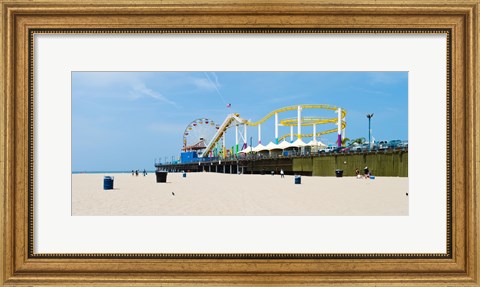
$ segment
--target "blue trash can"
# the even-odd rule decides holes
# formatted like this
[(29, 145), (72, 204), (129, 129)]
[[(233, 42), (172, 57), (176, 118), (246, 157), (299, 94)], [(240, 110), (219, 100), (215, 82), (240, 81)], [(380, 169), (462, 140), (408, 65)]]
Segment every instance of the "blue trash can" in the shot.
[(105, 176), (104, 179), (104, 190), (109, 190), (113, 189), (114, 179), (113, 177), (109, 176)]
[(294, 181), (295, 179), (295, 184), (301, 184), (301, 176), (300, 175), (296, 175)]
[(183, 172), (183, 177), (186, 178), (186, 172)]

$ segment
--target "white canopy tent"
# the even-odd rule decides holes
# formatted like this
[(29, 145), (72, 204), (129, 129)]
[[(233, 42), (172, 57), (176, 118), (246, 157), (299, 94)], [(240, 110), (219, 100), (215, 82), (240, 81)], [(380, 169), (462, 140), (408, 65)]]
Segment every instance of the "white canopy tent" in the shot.
[(284, 140), (284, 142), (283, 140), (280, 144), (276, 145), (279, 146), (277, 147), (283, 150), (288, 148), (293, 146), (292, 145), (292, 144)]
[(298, 139), (291, 144), (293, 148), (294, 147), (304, 147), (308, 145), (301, 140), (302, 139)]
[(242, 153), (247, 154), (251, 152), (252, 150), (252, 148), (250, 147), (246, 147), (246, 148), (238, 152), (238, 153)]
[(319, 141), (316, 141), (312, 140), (306, 144), (307, 146), (316, 147), (326, 147), (327, 145)]
[(276, 149), (282, 149), (279, 145), (272, 143), (274, 142), (268, 142), (270, 143), (266, 145), (268, 146), (265, 146), (266, 149), (270, 151)]
[(327, 147), (328, 145), (320, 141), (317, 141), (317, 146), (322, 147)]
[(253, 148), (254, 153), (255, 152), (259, 152), (262, 151), (267, 150), (265, 146), (261, 144), (258, 144), (257, 146)]

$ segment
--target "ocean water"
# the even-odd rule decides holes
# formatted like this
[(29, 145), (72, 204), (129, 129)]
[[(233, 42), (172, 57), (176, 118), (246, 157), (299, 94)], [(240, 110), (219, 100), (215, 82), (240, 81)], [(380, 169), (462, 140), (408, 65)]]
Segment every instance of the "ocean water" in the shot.
[[(102, 174), (107, 173), (111, 174), (114, 173), (116, 174), (127, 173), (131, 174), (132, 173), (131, 169), (130, 171), (72, 171), (72, 174)], [(147, 170), (147, 173), (153, 173), (156, 171), (154, 170)], [(143, 172), (143, 170), (139, 170), (139, 174), (142, 174)]]

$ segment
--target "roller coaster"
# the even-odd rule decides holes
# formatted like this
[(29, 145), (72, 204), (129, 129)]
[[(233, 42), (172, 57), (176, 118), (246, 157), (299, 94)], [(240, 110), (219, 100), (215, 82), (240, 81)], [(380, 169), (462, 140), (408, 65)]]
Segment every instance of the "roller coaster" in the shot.
[[(261, 142), (261, 127), (264, 122), (273, 117), (275, 118), (275, 145), (290, 136), (290, 140), (293, 141), (294, 133), (294, 127), (297, 128), (296, 136), (298, 140), (308, 137), (313, 137), (315, 141), (318, 136), (337, 132), (337, 143), (341, 146), (342, 131), (345, 132), (346, 124), (345, 119), (346, 115), (346, 111), (341, 108), (333, 106), (321, 104), (307, 104), (305, 105), (299, 105), (289, 106), (277, 109), (269, 113), (257, 121), (252, 121), (241, 118), (239, 114), (233, 113), (228, 115), (221, 125), (211, 124), (214, 122), (210, 120), (210, 125), (214, 127), (216, 131), (211, 138), (200, 137), (194, 140), (206, 142), (206, 145), (196, 146), (203, 151), (199, 153), (199, 157), (208, 157), (216, 145), (223, 139), (223, 155), (226, 155), (225, 140), (227, 130), (233, 126), (235, 127), (235, 143), (237, 147), (239, 145), (239, 126), (243, 126), (243, 134), (240, 135), (243, 139), (243, 148), (247, 148), (247, 126), (258, 127), (258, 137), (259, 145)], [(337, 117), (328, 118), (312, 116), (306, 117), (302, 117), (302, 111), (305, 109), (328, 110), (337, 112)], [(289, 118), (279, 119), (279, 115), (285, 112), (297, 110), (297, 117)], [(323, 124), (336, 124), (337, 128), (330, 129), (317, 132), (316, 127)], [(290, 133), (279, 136), (278, 126), (283, 126), (290, 127)], [(191, 123), (184, 132), (184, 145), (183, 150), (188, 150), (187, 141), (185, 138), (186, 134), (188, 135), (188, 129), (192, 130), (193, 124)], [(302, 127), (313, 126), (313, 133), (302, 133)], [(195, 125), (200, 123), (204, 123), (206, 119), (202, 121), (197, 121)]]

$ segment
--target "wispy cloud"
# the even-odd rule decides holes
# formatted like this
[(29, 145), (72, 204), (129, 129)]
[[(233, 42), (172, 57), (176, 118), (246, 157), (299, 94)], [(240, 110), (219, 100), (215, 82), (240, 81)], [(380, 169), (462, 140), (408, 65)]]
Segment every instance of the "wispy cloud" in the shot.
[(215, 84), (214, 84), (206, 78), (192, 78), (192, 84), (197, 88), (205, 90), (209, 90), (213, 91), (216, 89)]
[(388, 92), (386, 92), (379, 90), (366, 89), (362, 88), (357, 88), (357, 90), (361, 92), (363, 94), (368, 96), (370, 93), (370, 95), (375, 94), (373, 95), (387, 96), (391, 96), (392, 94)]
[(371, 73), (369, 74), (370, 80), (371, 83), (376, 84), (392, 84), (397, 83), (407, 77), (408, 74), (406, 72), (402, 75), (396, 72), (377, 72), (375, 73)]
[(220, 87), (220, 83), (219, 82), (218, 77), (215, 72), (210, 72), (210, 73), (214, 79), (215, 81), (216, 86), (219, 88)]
[(212, 85), (218, 94), (221, 98), (225, 105), (226, 103), (226, 102), (224, 98), (219, 89), (220, 87), (220, 86), (217, 75), (213, 72), (210, 72), (215, 81), (215, 84), (212, 80), (207, 72), (204, 72), (205, 75), (210, 84)]
[(192, 77), (184, 79), (184, 82), (193, 84), (196, 88), (204, 90), (215, 91), (220, 94), (220, 90), (221, 86), (218, 79), (217, 75), (213, 72), (205, 72), (203, 73), (205, 77)]
[(130, 91), (129, 96), (130, 94), (130, 99), (135, 100), (140, 98), (147, 97), (178, 107), (177, 103), (174, 103), (176, 102), (170, 100), (166, 97), (160, 93), (153, 90), (147, 87), (142, 83), (141, 83), (134, 85), (132, 90)]
[[(172, 101), (172, 96), (169, 97), (165, 95), (172, 93), (178, 95), (178, 91), (182, 91), (182, 95), (189, 94), (197, 94), (205, 91), (218, 94), (223, 102), (226, 102), (221, 91), (221, 84), (216, 73), (212, 72), (182, 73), (177, 72), (155, 73), (115, 72), (73, 72), (72, 80), (75, 85), (75, 97), (100, 97), (104, 98), (109, 97), (125, 97), (130, 100), (136, 100), (147, 97), (169, 104), (177, 106), (176, 101)], [(161, 87), (162, 92), (158, 91)]]

